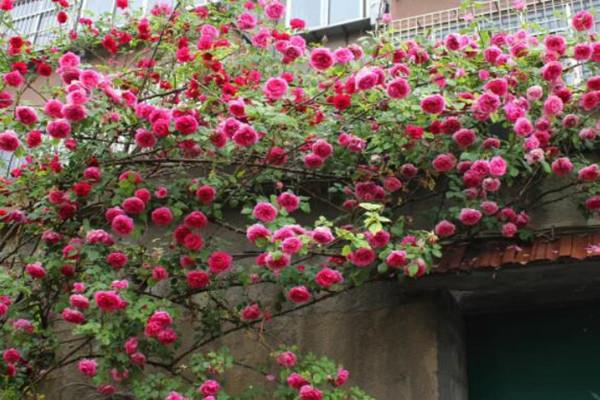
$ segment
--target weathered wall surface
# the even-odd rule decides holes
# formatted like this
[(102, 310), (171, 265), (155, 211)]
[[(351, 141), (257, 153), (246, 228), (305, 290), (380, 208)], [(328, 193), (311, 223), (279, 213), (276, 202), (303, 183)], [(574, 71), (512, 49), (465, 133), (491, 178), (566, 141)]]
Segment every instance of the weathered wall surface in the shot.
[[(368, 285), (325, 301), (317, 306), (275, 320), (267, 324), (262, 335), (271, 341), (298, 344), (300, 350), (330, 357), (340, 363), (351, 372), (350, 384), (360, 386), (377, 400), (466, 400), (466, 378), (462, 345), (462, 320), (447, 296), (432, 295), (409, 298), (403, 295), (400, 285), (395, 282), (382, 282)], [(227, 345), (240, 362), (252, 365), (273, 366), (269, 348), (261, 346), (256, 333), (240, 333), (228, 336), (215, 346)], [(89, 392), (92, 388), (72, 383), (84, 381), (72, 366), (54, 374), (46, 386), (47, 400), (62, 400), (74, 398)], [(227, 376), (229, 384), (240, 388), (253, 383), (265, 383), (265, 378), (254, 372), (239, 367)]]

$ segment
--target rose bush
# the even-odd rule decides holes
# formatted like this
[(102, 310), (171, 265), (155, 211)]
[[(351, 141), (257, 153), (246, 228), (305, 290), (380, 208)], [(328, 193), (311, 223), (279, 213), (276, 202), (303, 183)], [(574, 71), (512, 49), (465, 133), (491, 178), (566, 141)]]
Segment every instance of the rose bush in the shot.
[[(8, 32), (0, 37), (2, 84), (0, 95), (0, 149), (18, 162), (0, 182), (0, 300), (1, 394), (4, 399), (34, 396), (49, 374), (74, 364), (96, 392), (110, 397), (146, 399), (227, 399), (226, 370), (240, 367), (254, 369), (265, 377), (265, 389), (278, 399), (368, 399), (359, 389), (345, 387), (349, 372), (325, 358), (296, 354), (292, 343), (277, 344), (271, 367), (241, 365), (230, 351), (210, 349), (210, 345), (226, 335), (246, 330), (262, 333), (263, 324), (373, 280), (417, 278), (432, 272), (445, 244), (489, 235), (531, 237), (529, 210), (577, 194), (590, 213), (599, 211), (600, 171), (588, 154), (597, 149), (597, 109), (600, 104), (600, 42), (595, 40), (593, 15), (583, 11), (573, 16), (571, 32), (537, 36), (522, 30), (513, 34), (482, 31), (474, 21), (470, 35), (455, 33), (440, 41), (395, 40), (393, 29), (384, 27), (358, 43), (334, 50), (305, 42), (303, 21), (294, 18), (288, 28), (283, 25), (284, 6), (278, 0), (226, 1), (199, 7), (183, 0), (173, 7), (159, 3), (146, 18), (130, 11), (126, 0), (118, 2), (120, 25), (80, 18), (78, 32), (59, 30), (56, 42), (44, 49), (32, 48), (27, 39), (10, 30), (12, 1), (2, 1), (0, 17)], [(251, 287), (277, 286), (283, 295), (273, 304)], [(424, 201), (433, 205), (418, 219), (406, 210)], [(69, 2), (54, 0), (61, 24), (68, 16)], [(336, 218), (325, 218), (310, 211), (312, 206), (336, 211)], [(556, 181), (559, 188), (540, 193), (533, 190), (545, 181)], [(35, 91), (40, 104), (24, 100)], [(242, 287), (242, 295), (231, 296), (229, 289)], [(238, 236), (229, 241), (214, 232)], [(65, 355), (67, 343), (77, 344)]]

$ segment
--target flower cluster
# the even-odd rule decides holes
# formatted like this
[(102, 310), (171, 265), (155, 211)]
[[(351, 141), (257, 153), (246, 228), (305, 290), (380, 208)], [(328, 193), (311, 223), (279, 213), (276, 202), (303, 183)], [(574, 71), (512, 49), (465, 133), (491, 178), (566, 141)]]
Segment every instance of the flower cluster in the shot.
[[(600, 43), (596, 39), (594, 15), (583, 10), (572, 17), (569, 31), (541, 36), (522, 30), (511, 32), (452, 33), (437, 41), (397, 40), (392, 28), (384, 26), (363, 42), (333, 49), (305, 41), (305, 22), (294, 18), (284, 25), (286, 6), (279, 0), (219, 1), (201, 7), (184, 0), (174, 7), (158, 2), (146, 17), (136, 17), (127, 0), (116, 1), (121, 22), (108, 27), (102, 20), (80, 19), (78, 31), (63, 32), (49, 48), (35, 49), (27, 38), (17, 35), (0, 37), (5, 56), (0, 61), (0, 107), (6, 117), (0, 121), (0, 151), (14, 161), (0, 180), (0, 315), (2, 354), (0, 396), (33, 391), (49, 372), (75, 363), (100, 395), (124, 392), (138, 398), (214, 400), (228, 395), (223, 373), (230, 368), (255, 368), (282, 399), (370, 398), (358, 389), (345, 388), (350, 373), (331, 361), (287, 350), (277, 353), (266, 370), (236, 361), (236, 355), (214, 350), (215, 342), (230, 334), (268, 328), (277, 318), (375, 279), (418, 278), (433, 273), (446, 245), (479, 237), (513, 240), (533, 237), (534, 210), (561, 201), (578, 202), (591, 214), (600, 213), (600, 168), (590, 155), (598, 149), (600, 94)], [(57, 338), (65, 328), (80, 351), (61, 358), (48, 355), (64, 354)], [(58, 22), (65, 25), (71, 15), (68, 1), (56, 0)], [(0, 1), (1, 24), (11, 19), (12, 0)], [(272, 285), (281, 292), (277, 300), (264, 294)]]

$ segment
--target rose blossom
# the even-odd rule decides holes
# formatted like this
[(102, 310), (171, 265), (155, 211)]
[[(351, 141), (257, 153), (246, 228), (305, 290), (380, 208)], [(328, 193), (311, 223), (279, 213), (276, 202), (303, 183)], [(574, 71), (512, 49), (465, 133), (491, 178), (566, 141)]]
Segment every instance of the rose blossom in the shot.
[(36, 111), (32, 107), (24, 106), (18, 106), (15, 110), (15, 114), (16, 120), (20, 122), (25, 125), (29, 125), (36, 124), (39, 120)]
[(20, 146), (20, 142), (17, 135), (14, 131), (9, 131), (11, 130), (0, 133), (0, 150), (8, 152), (14, 152)]
[(306, 385), (302, 386), (299, 392), (299, 396), (300, 400), (322, 400), (323, 396), (321, 391), (320, 390), (309, 385)]
[(317, 273), (315, 277), (315, 281), (319, 286), (327, 289), (336, 284), (343, 282), (343, 275), (338, 271), (327, 267), (322, 269)]
[(115, 311), (121, 309), (125, 306), (125, 303), (118, 294), (117, 292), (113, 291), (99, 291), (94, 294), (94, 299), (98, 308), (100, 308), (102, 311), (109, 312)]
[(350, 262), (354, 265), (358, 267), (367, 267), (375, 261), (376, 255), (374, 251), (369, 248), (363, 247), (351, 252), (347, 257)]
[(263, 93), (266, 95), (268, 99), (273, 100), (277, 100), (282, 98), (286, 93), (288, 89), (288, 85), (287, 81), (281, 78), (277, 77), (273, 77), (268, 79), (263, 88)]
[(572, 21), (572, 25), (575, 30), (580, 31), (584, 31), (592, 29), (594, 25), (594, 18), (592, 14), (588, 11), (582, 10), (573, 16)]
[(265, 202), (259, 202), (254, 208), (252, 214), (255, 218), (263, 222), (272, 222), (276, 218), (278, 213), (276, 208), (272, 204)]
[(210, 281), (209, 274), (202, 270), (195, 270), (193, 271), (189, 271), (186, 275), (186, 281), (189, 287), (193, 289), (200, 289), (205, 287), (209, 285)]
[(44, 268), (41, 264), (41, 263), (37, 262), (37, 263), (28, 264), (25, 269), (27, 274), (31, 276), (32, 278), (36, 279), (40, 279), (44, 278), (46, 274), (46, 270)]
[(241, 316), (243, 320), (248, 321), (252, 321), (256, 320), (260, 318), (262, 313), (258, 304), (254, 303), (244, 307), (241, 313)]
[(290, 213), (298, 209), (300, 202), (299, 197), (294, 194), (290, 192), (285, 192), (280, 194), (277, 198), (277, 203), (289, 213)]
[(311, 52), (310, 59), (310, 65), (315, 69), (319, 71), (324, 71), (330, 68), (334, 64), (335, 60), (334, 56), (329, 49), (325, 48), (316, 48)]
[(477, 210), (469, 208), (463, 208), (460, 212), (459, 216), (459, 220), (465, 225), (470, 226), (476, 225), (480, 220), (482, 216), (481, 212)]
[(437, 235), (441, 237), (447, 237), (451, 236), (455, 234), (456, 228), (454, 224), (446, 220), (442, 220), (436, 225), (434, 230), (436, 234)]
[(287, 298), (294, 303), (298, 304), (307, 302), (311, 299), (311, 294), (309, 290), (304, 286), (297, 286), (292, 288), (288, 291)]
[(210, 271), (214, 274), (218, 274), (227, 271), (231, 267), (233, 258), (229, 253), (222, 251), (217, 251), (212, 253), (209, 257), (207, 261)]
[(95, 360), (89, 359), (83, 359), (79, 361), (78, 366), (79, 371), (85, 375), (89, 377), (93, 377), (96, 375), (97, 371), (97, 363)]
[(171, 211), (168, 207), (159, 207), (152, 211), (151, 216), (152, 222), (157, 225), (162, 226), (166, 226), (170, 224), (173, 220), (173, 215)]
[(431, 95), (426, 97), (422, 99), (420, 104), (421, 108), (425, 113), (432, 114), (439, 114), (443, 112), (445, 107), (445, 102), (444, 97), (438, 94), (434, 94), (436, 95)]
[(439, 172), (448, 172), (452, 170), (456, 165), (456, 157), (450, 153), (444, 154), (439, 154), (432, 162), (434, 169)]
[(293, 352), (289, 351), (286, 351), (279, 354), (276, 359), (277, 363), (282, 366), (286, 368), (291, 368), (295, 366), (297, 361), (297, 357), (296, 356)]
[(303, 386), (308, 384), (309, 382), (303, 377), (297, 373), (293, 372), (295, 373), (292, 373), (287, 377), (286, 382), (288, 385), (290, 387), (297, 390), (299, 389)]
[(562, 157), (557, 159), (552, 163), (551, 167), (553, 172), (558, 176), (565, 176), (569, 174), (570, 174), (573, 169), (573, 165), (572, 163), (568, 157)]

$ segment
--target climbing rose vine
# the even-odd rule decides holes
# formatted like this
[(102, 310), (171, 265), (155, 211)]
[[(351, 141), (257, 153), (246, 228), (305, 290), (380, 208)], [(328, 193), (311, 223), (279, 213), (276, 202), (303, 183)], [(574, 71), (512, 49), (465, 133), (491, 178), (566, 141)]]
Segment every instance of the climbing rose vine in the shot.
[[(129, 9), (127, 0), (117, 1), (119, 23), (79, 18), (77, 31), (69, 31), (70, 2), (54, 0), (59, 26), (55, 43), (36, 49), (13, 29), (10, 0), (0, 1), (2, 29), (0, 148), (10, 163), (0, 183), (0, 351), (0, 397), (6, 399), (34, 398), (43, 391), (45, 379), (75, 366), (80, 384), (106, 397), (134, 399), (369, 399), (368, 395), (346, 384), (350, 373), (332, 361), (302, 351), (265, 333), (278, 318), (374, 280), (419, 278), (434, 271), (446, 245), (485, 236), (527, 239), (536, 234), (529, 228), (532, 210), (570, 196), (591, 213), (600, 210), (600, 169), (590, 156), (598, 147), (597, 109), (600, 104), (600, 42), (595, 40), (593, 14), (583, 11), (573, 16), (570, 31), (557, 34), (487, 32), (473, 22), (468, 34), (452, 33), (440, 41), (396, 40), (393, 29), (384, 25), (357, 43), (335, 49), (305, 41), (303, 20), (293, 19), (285, 27), (285, 6), (277, 0), (225, 1), (198, 7), (184, 1), (171, 6), (158, 3), (146, 18)], [(244, 365), (235, 349), (219, 348), (222, 339), (240, 332), (254, 332), (257, 347), (269, 342), (270, 364)], [(258, 384), (245, 390), (226, 378), (232, 369), (258, 374)], [(540, 191), (543, 182), (551, 182), (552, 190)]]

